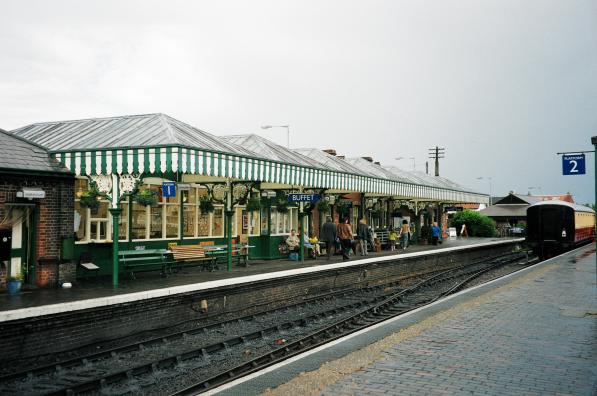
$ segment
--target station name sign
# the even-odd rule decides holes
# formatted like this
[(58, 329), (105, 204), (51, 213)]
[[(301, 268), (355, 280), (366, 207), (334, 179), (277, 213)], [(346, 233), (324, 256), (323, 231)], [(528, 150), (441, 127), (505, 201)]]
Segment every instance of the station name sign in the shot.
[(20, 198), (35, 199), (41, 199), (45, 198), (46, 195), (44, 190), (37, 188), (24, 188), (20, 191), (17, 191), (16, 196)]
[(308, 194), (292, 193), (288, 195), (288, 201), (291, 202), (316, 202), (320, 200), (320, 195), (318, 194)]

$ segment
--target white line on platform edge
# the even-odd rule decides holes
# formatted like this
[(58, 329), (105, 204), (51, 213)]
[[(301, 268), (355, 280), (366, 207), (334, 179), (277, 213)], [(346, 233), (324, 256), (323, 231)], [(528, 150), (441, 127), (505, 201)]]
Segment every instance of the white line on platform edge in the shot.
[(336, 345), (370, 331), (404, 318), (440, 303), (443, 303), (459, 296), (475, 290), (479, 288), (488, 286), (494, 283), (525, 272), (535, 269), (544, 265), (555, 259), (561, 259), (564, 255), (572, 253), (587, 247), (586, 245), (523, 269), (485, 283), (464, 290), (448, 296), (430, 304), (421, 307), (379, 323), (325, 344), (266, 368), (258, 372), (250, 374), (214, 389), (203, 393), (205, 395), (213, 395), (231, 388), (278, 369), (299, 360)]
[(193, 292), (225, 286), (237, 285), (256, 281), (274, 279), (283, 277), (342, 268), (372, 263), (402, 259), (469, 249), (524, 241), (524, 237), (515, 239), (501, 240), (468, 245), (456, 246), (416, 252), (391, 255), (379, 257), (355, 260), (322, 266), (316, 266), (264, 273), (260, 274), (190, 284), (123, 294), (73, 301), (5, 311), (0, 311), (0, 322), (74, 311), (156, 298), (183, 293)]

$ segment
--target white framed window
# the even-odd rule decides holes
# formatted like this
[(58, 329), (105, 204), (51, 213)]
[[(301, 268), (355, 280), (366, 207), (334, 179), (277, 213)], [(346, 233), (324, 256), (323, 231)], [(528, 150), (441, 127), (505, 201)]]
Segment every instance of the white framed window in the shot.
[(89, 190), (89, 183), (87, 178), (75, 178), (74, 229), (75, 236), (78, 243), (99, 242), (112, 242), (111, 228), (112, 220), (109, 210), (110, 202), (105, 199), (100, 199), (98, 208), (89, 208), (81, 205), (80, 198), (83, 193)]
[(287, 213), (279, 213), (276, 209), (276, 207), (270, 207), (271, 233), (273, 235), (282, 235), (289, 234), (292, 229), (298, 232), (297, 228), (298, 226), (298, 208), (294, 207), (289, 207)]

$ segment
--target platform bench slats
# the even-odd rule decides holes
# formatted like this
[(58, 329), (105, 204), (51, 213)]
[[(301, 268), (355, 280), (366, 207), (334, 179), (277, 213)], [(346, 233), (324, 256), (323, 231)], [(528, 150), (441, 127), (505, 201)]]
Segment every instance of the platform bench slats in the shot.
[(174, 265), (176, 269), (180, 269), (183, 266), (196, 263), (200, 264), (202, 270), (207, 270), (212, 271), (219, 268), (215, 257), (211, 256), (207, 257), (203, 246), (197, 245), (175, 245), (170, 247), (174, 261), (175, 261)]

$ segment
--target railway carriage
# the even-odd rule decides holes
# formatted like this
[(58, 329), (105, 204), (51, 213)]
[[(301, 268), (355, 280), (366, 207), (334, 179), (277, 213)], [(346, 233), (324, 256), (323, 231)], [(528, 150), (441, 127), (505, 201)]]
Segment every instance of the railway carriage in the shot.
[(540, 257), (547, 258), (578, 246), (592, 242), (595, 237), (595, 211), (588, 207), (561, 201), (543, 201), (530, 206), (527, 210), (527, 242)]

